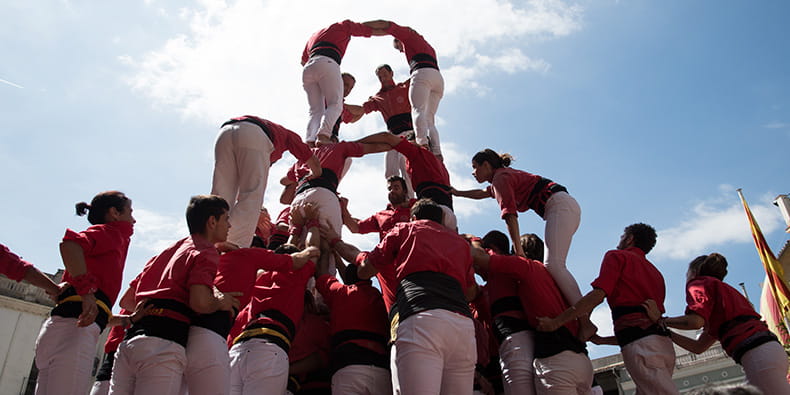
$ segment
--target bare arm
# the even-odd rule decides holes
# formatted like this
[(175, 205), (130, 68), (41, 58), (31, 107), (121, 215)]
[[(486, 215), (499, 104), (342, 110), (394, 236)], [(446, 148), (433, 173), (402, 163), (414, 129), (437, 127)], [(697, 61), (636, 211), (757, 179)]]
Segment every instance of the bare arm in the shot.
[(189, 305), (192, 310), (199, 314), (209, 314), (221, 310), (228, 311), (232, 311), (233, 307), (239, 308), (239, 301), (233, 296), (240, 294), (231, 292), (227, 293), (223, 293), (211, 287), (201, 284), (195, 284), (190, 287)]
[(700, 335), (698, 339), (692, 339), (672, 331), (670, 331), (671, 338), (675, 344), (687, 350), (696, 354), (700, 354), (706, 350), (715, 342), (714, 338), (705, 332)]
[(455, 196), (465, 197), (466, 198), (477, 199), (477, 200), (491, 197), (487, 190), (481, 189), (467, 190), (461, 191), (454, 189), (456, 188), (451, 188), (451, 193)]
[(350, 113), (352, 114), (351, 120), (350, 118), (347, 123), (354, 123), (358, 121), (365, 113), (363, 107), (359, 105), (348, 104), (344, 104), (345, 109)]
[(350, 212), (349, 212), (347, 207), (348, 203), (348, 198), (340, 198), (341, 213), (344, 225), (353, 233), (359, 233), (359, 220), (351, 216)]
[[(75, 278), (87, 274), (87, 266), (85, 260), (83, 248), (77, 243), (72, 241), (63, 241), (60, 245), (61, 256), (65, 267), (71, 276)], [(92, 293), (81, 295), (82, 301), (82, 311), (78, 319), (77, 325), (82, 327), (87, 326), (94, 322), (98, 314), (98, 307), (96, 304), (96, 296)]]
[(392, 146), (388, 144), (382, 143), (364, 143), (364, 153), (365, 155), (373, 153), (385, 152), (391, 150)]
[(122, 296), (119, 301), (119, 306), (124, 309), (128, 311), (134, 311), (136, 306), (135, 303), (135, 290), (130, 287), (129, 286)]
[(602, 289), (595, 288), (583, 297), (574, 305), (556, 317), (552, 318), (546, 317), (538, 317), (539, 324), (537, 330), (550, 332), (558, 329), (566, 323), (586, 315), (590, 314), (595, 307), (602, 303), (606, 295)]
[(311, 180), (321, 176), (322, 174), (322, 170), (320, 162), (315, 156), (311, 156), (311, 157), (306, 163), (310, 170), (310, 173), (306, 177), (307, 180)]
[(504, 219), (506, 223), (508, 230), (513, 246), (516, 255), (527, 258), (521, 245), (520, 240), (520, 232), (518, 218), (516, 214), (506, 214)]
[(375, 31), (371, 34), (375, 36), (378, 35), (387, 35), (386, 30), (390, 27), (390, 22), (385, 20), (374, 20), (361, 23), (367, 26)]
[(371, 263), (366, 259), (359, 265), (357, 274), (360, 279), (369, 279), (373, 277), (378, 273), (378, 269), (376, 269), (372, 263)]
[(36, 268), (31, 266), (28, 269), (23, 279), (33, 285), (44, 290), (51, 298), (56, 299), (61, 290), (58, 284), (54, 283), (51, 279)]
[(370, 144), (387, 144), (393, 147), (401, 142), (401, 138), (392, 134), (388, 132), (380, 132), (365, 137), (361, 139), (355, 142), (361, 143)]
[(296, 191), (297, 183), (287, 177), (283, 177), (279, 182), (285, 187), (281, 193), (280, 198), (280, 203), (284, 205), (290, 205), (295, 197)]

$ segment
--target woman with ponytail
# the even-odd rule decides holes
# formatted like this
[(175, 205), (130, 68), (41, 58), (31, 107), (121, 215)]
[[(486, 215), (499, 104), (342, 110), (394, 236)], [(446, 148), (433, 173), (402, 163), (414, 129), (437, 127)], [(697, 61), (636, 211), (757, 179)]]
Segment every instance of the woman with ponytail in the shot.
[[(575, 280), (566, 267), (566, 260), (573, 236), (579, 225), (581, 210), (575, 199), (568, 194), (565, 187), (541, 176), (510, 168), (513, 158), (508, 154), (501, 155), (490, 149), (486, 149), (475, 154), (472, 160), (473, 175), (479, 183), (491, 183), (486, 189), (459, 191), (453, 188), (451, 192), (455, 195), (474, 199), (495, 198), (500, 205), (502, 218), (506, 223), (516, 256), (526, 257), (520, 242), (520, 232), (517, 214), (531, 209), (546, 221), (544, 238), (547, 249), (545, 265), (560, 289), (566, 301), (572, 305), (581, 299), (581, 292)], [(588, 330), (594, 327), (589, 327), (582, 331), (585, 336), (592, 335)]]
[(59, 248), (65, 268), (61, 292), (58, 296), (56, 305), (43, 325), (36, 343), (36, 365), (39, 370), (36, 394), (85, 394), (89, 391), (94, 354), (99, 336), (112, 316), (111, 310), (120, 291), (124, 266), (134, 221), (132, 214), (131, 200), (119, 191), (107, 191), (96, 195), (90, 203), (81, 202), (76, 204), (77, 215), (87, 215), (92, 226), (80, 233), (67, 229)]

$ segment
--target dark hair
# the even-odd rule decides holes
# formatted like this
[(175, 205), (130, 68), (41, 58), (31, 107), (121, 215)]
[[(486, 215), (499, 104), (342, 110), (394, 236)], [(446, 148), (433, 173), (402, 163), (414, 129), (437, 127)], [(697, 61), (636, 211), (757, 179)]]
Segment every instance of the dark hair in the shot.
[(404, 191), (408, 189), (407, 186), (405, 179), (399, 176), (395, 175), (394, 175), (387, 178), (387, 182), (389, 183), (394, 182), (400, 182), (402, 187)]
[(485, 235), (482, 239), (482, 244), (484, 248), (493, 249), (498, 253), (503, 254), (509, 255), (510, 249), (510, 244), (508, 236), (503, 233), (502, 231), (492, 230)]
[(363, 280), (359, 278), (358, 273), (358, 268), (355, 264), (350, 264), (345, 266), (345, 270), (341, 274), (344, 284), (349, 285), (355, 284)]
[(735, 385), (719, 385), (707, 386), (689, 393), (689, 395), (757, 395), (764, 394), (756, 387), (749, 384), (737, 384)]
[(295, 245), (286, 243), (282, 244), (276, 248), (273, 252), (277, 254), (290, 254), (295, 253), (300, 251)]
[(520, 236), (520, 243), (524, 252), (525, 256), (529, 259), (535, 260), (543, 262), (544, 258), (544, 243), (541, 238), (537, 235), (533, 233), (525, 234)]
[(624, 230), (624, 234), (633, 236), (634, 246), (640, 248), (646, 254), (650, 252), (655, 245), (657, 236), (655, 229), (651, 226), (643, 223), (638, 223), (627, 226)]
[(106, 215), (111, 207), (113, 207), (120, 212), (124, 210), (130, 199), (121, 192), (117, 191), (106, 191), (96, 195), (92, 200), (90, 206), (85, 202), (75, 203), (76, 215), (81, 216), (88, 214), (88, 221), (93, 225), (102, 224), (106, 223)]
[(727, 270), (728, 264), (726, 259), (723, 255), (716, 253), (710, 253), (712, 254), (699, 256), (690, 262), (689, 267), (689, 271), (693, 273), (697, 276), (707, 276), (716, 278), (723, 281), (728, 272)]
[(434, 221), (440, 224), (443, 224), (443, 210), (438, 204), (431, 200), (426, 198), (422, 198), (413, 205), (410, 212), (412, 216), (416, 217), (418, 219), (426, 219)]
[(251, 247), (254, 248), (266, 248), (266, 244), (262, 238), (256, 234), (256, 235), (253, 236)]
[(381, 69), (385, 69), (391, 72), (393, 71), (390, 65), (386, 64), (382, 64), (378, 66), (375, 71), (377, 72), (377, 71)]
[(212, 217), (219, 219), (225, 212), (229, 211), (229, 205), (222, 197), (214, 195), (198, 195), (192, 197), (187, 208), (186, 213), (187, 224), (190, 234), (199, 234), (205, 232), (208, 219)]
[(480, 165), (487, 161), (495, 170), (497, 168), (508, 167), (513, 160), (513, 157), (509, 154), (506, 153), (501, 155), (492, 150), (487, 148), (475, 154), (472, 159), (476, 164)]
[(349, 73), (345, 72), (344, 72), (342, 73), (341, 74), (341, 79), (343, 76), (347, 76), (351, 78), (352, 80), (352, 81), (356, 82), (356, 80), (354, 76)]

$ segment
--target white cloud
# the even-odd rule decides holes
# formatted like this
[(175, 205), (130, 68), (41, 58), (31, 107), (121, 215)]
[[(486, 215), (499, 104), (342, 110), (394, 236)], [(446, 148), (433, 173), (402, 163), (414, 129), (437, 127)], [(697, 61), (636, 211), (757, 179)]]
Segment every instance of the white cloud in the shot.
[[(676, 226), (658, 231), (659, 241), (651, 254), (657, 259), (664, 257), (676, 259), (688, 259), (726, 243), (747, 243), (752, 242), (752, 236), (744, 210), (732, 186), (724, 185), (719, 188), (727, 195), (695, 204), (688, 214), (688, 218)], [(747, 197), (747, 203), (751, 201), (749, 206), (759, 225), (764, 233), (770, 233), (784, 224), (779, 211), (770, 202), (775, 194), (758, 199)], [(769, 202), (761, 204), (757, 202)]]
[[(444, 1), (421, 1), (419, 5), (364, 3), (341, 0), (323, 2), (283, 1), (264, 2), (243, 0), (231, 4), (221, 1), (206, 0), (199, 3), (199, 9), (180, 9), (180, 17), (188, 21), (187, 33), (169, 39), (158, 48), (139, 58), (119, 57), (131, 69), (127, 82), (139, 92), (154, 99), (154, 108), (168, 107), (178, 109), (185, 116), (212, 122), (242, 113), (251, 113), (269, 117), (299, 132), (307, 121), (305, 95), (301, 87), (301, 70), (299, 59), (305, 42), (312, 32), (334, 21), (349, 18), (354, 20), (389, 19), (414, 27), (437, 49), (449, 94), (463, 87), (485, 92), (483, 75), (532, 71), (546, 72), (550, 65), (542, 59), (534, 60), (522, 52), (528, 43), (571, 34), (580, 29), (582, 8), (555, 0), (535, 0), (524, 3), (490, 0), (467, 0), (455, 2), (450, 6)], [(358, 76), (356, 89), (363, 100), (379, 88), (372, 72), (376, 65), (387, 62), (395, 68), (396, 76), (405, 76), (408, 72), (404, 57), (392, 49), (389, 38), (378, 37), (370, 39), (353, 38), (342, 67)]]
[(134, 207), (134, 214), (136, 221), (131, 247), (141, 249), (154, 255), (157, 254), (178, 240), (186, 236), (187, 232), (186, 220), (182, 216), (177, 218), (157, 213), (144, 208)]
[(790, 124), (782, 122), (771, 122), (763, 125), (763, 128), (772, 129), (782, 129), (790, 127)]
[(598, 332), (596, 333), (600, 336), (613, 336), (614, 334), (613, 324), (612, 320), (611, 311), (607, 304), (601, 304), (593, 310), (590, 316), (590, 320), (598, 327)]

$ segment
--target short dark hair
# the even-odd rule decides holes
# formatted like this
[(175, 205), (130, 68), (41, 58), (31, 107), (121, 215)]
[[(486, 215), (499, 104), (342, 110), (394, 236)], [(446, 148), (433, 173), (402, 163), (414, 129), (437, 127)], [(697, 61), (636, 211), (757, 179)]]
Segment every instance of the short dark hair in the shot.
[(434, 221), (440, 224), (443, 224), (443, 210), (438, 204), (431, 200), (426, 198), (421, 198), (412, 207), (410, 212), (412, 216), (416, 217), (418, 219), (426, 219)]
[(513, 157), (509, 154), (506, 153), (501, 155), (494, 151), (487, 148), (481, 151), (480, 151), (473, 156), (472, 161), (481, 166), (485, 162), (487, 162), (495, 169), (509, 166), (513, 160)]
[(728, 263), (725, 257), (718, 253), (710, 253), (712, 254), (699, 256), (690, 262), (689, 267), (689, 271), (694, 273), (698, 276), (707, 276), (716, 278), (723, 281), (728, 272), (727, 267), (728, 267)]
[(510, 254), (510, 242), (508, 236), (503, 233), (502, 231), (492, 230), (485, 235), (482, 239), (482, 247), (489, 249), (495, 249), (497, 253), (508, 255)]
[(341, 73), (341, 79), (344, 76), (350, 77), (352, 80), (352, 81), (356, 82), (356, 81), (355, 77), (351, 74), (346, 72), (342, 72), (344, 73)]
[(229, 205), (222, 197), (214, 195), (198, 195), (192, 197), (187, 208), (186, 213), (187, 224), (190, 234), (199, 234), (205, 232), (208, 219), (212, 217), (219, 219), (225, 212), (229, 211)]
[(286, 243), (282, 244), (272, 251), (277, 254), (290, 254), (295, 253), (300, 251), (295, 245)]
[(93, 198), (90, 205), (84, 202), (75, 203), (76, 215), (81, 216), (88, 214), (88, 221), (93, 225), (104, 224), (106, 215), (110, 208), (113, 207), (120, 212), (124, 210), (127, 204), (130, 200), (125, 194), (119, 191), (106, 191), (98, 194)]
[(656, 243), (657, 235), (655, 230), (652, 226), (642, 223), (638, 223), (627, 226), (624, 230), (624, 234), (632, 236), (634, 241), (634, 246), (639, 248), (647, 254), (652, 250)]
[(532, 233), (521, 235), (520, 240), (521, 245), (525, 255), (529, 259), (535, 260), (543, 262), (544, 258), (544, 243), (542, 239), (537, 235)]
[(377, 71), (383, 68), (384, 69), (389, 70), (387, 71), (392, 72), (393, 71), (390, 65), (386, 64), (381, 64), (376, 68), (376, 72)]
[(399, 176), (395, 175), (394, 175), (387, 178), (387, 182), (389, 183), (394, 182), (400, 182), (403, 190), (408, 190), (407, 185), (405, 179)]

